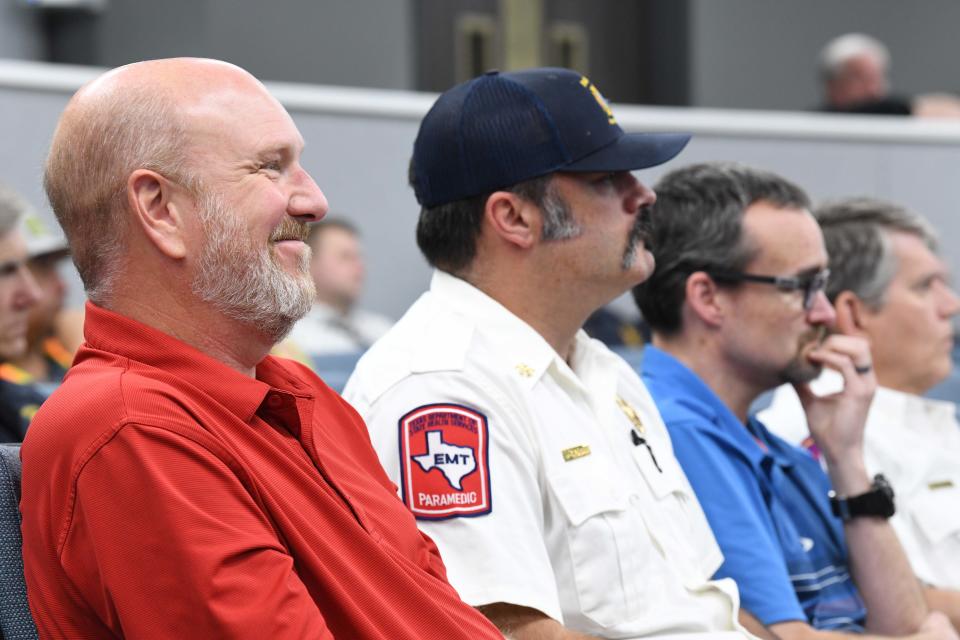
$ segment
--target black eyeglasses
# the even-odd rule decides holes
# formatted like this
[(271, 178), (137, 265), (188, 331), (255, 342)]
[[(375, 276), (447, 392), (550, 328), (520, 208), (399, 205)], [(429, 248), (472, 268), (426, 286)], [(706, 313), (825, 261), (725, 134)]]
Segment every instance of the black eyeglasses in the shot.
[(804, 294), (803, 303), (803, 308), (808, 311), (814, 306), (817, 294), (825, 289), (829, 279), (830, 273), (829, 269), (825, 269), (808, 276), (769, 276), (727, 271), (705, 271), (710, 277), (718, 281), (733, 282), (753, 282), (773, 285), (781, 291), (793, 291), (802, 290)]

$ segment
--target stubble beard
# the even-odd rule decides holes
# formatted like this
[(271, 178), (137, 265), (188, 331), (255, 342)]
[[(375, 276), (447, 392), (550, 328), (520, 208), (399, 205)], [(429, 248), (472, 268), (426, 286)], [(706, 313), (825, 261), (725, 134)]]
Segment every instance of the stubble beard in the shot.
[(810, 361), (807, 355), (810, 345), (817, 346), (822, 344), (827, 334), (827, 325), (820, 325), (804, 333), (798, 341), (797, 353), (780, 373), (781, 382), (795, 384), (805, 384), (819, 377), (823, 367)]
[[(227, 317), (254, 329), (276, 344), (287, 335), (295, 323), (309, 312), (315, 297), (314, 284), (309, 272), (310, 253), (309, 248), (300, 255), (296, 276), (286, 272), (275, 260), (272, 245), (258, 246), (237, 216), (228, 211), (220, 194), (208, 192), (201, 197), (198, 215), (206, 238), (191, 285), (193, 293)], [(274, 232), (271, 239), (290, 235), (305, 238), (307, 224), (288, 218)]]

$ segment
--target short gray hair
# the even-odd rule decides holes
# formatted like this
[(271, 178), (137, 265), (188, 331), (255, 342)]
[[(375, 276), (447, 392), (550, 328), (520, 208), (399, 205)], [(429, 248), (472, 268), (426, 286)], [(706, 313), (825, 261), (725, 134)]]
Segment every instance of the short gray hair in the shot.
[(897, 204), (866, 197), (855, 197), (823, 203), (813, 212), (821, 227), (830, 263), (831, 277), (826, 290), (827, 297), (833, 302), (842, 291), (851, 291), (866, 304), (875, 309), (884, 304), (886, 292), (898, 268), (889, 233), (902, 232), (918, 236), (933, 252), (937, 251), (936, 233), (928, 221), (919, 215)]
[(124, 235), (127, 229), (129, 214), (126, 196), (126, 182), (133, 171), (140, 168), (153, 170), (197, 193), (200, 188), (199, 179), (190, 168), (187, 124), (173, 97), (159, 89), (144, 85), (122, 91), (114, 90), (95, 101), (89, 100), (73, 108), (72, 116), (62, 118), (55, 132), (45, 167), (44, 184), (51, 206), (69, 241), (72, 256), (89, 298), (100, 305), (106, 304), (113, 292), (125, 251)]
[(884, 68), (889, 67), (890, 57), (888, 48), (876, 38), (862, 33), (849, 33), (834, 38), (824, 46), (820, 53), (818, 66), (821, 77), (824, 82), (831, 80), (842, 71), (847, 62), (854, 57), (866, 53), (873, 56), (879, 60)]

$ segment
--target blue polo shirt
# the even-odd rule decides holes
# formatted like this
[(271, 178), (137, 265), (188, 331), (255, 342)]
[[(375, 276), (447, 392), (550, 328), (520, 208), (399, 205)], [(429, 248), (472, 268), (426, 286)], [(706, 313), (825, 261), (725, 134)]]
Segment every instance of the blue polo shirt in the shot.
[(863, 632), (866, 610), (849, 572), (842, 522), (831, 514), (828, 496), (830, 481), (811, 454), (776, 437), (752, 416), (745, 426), (698, 376), (672, 356), (650, 345), (645, 350), (642, 375), (670, 432), (675, 453), (699, 499), (726, 559), (715, 577), (731, 577), (739, 584), (742, 605), (765, 625), (794, 620), (806, 621), (815, 629)]

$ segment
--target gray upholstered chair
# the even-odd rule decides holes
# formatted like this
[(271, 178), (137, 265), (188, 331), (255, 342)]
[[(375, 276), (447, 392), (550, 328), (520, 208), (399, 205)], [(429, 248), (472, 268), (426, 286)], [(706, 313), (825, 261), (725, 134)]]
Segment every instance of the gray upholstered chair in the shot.
[(19, 505), (21, 478), (21, 468), (19, 456), (20, 444), (0, 444), (0, 628), (3, 640), (35, 640), (38, 636), (27, 602), (23, 568)]

